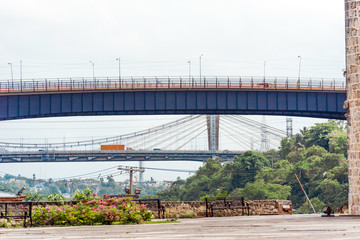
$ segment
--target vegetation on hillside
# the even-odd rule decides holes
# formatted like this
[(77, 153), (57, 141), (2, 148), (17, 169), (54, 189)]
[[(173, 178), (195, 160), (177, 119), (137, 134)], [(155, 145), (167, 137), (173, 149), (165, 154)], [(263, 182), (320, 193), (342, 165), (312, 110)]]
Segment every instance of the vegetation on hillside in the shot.
[(276, 199), (291, 199), (293, 207), (303, 212), (308, 212), (312, 211), (299, 184), (296, 179), (295, 174), (298, 176), (314, 206), (318, 212), (326, 203), (336, 209), (347, 201), (348, 193), (347, 162), (346, 158), (347, 152), (347, 139), (346, 130), (343, 122), (329, 120), (328, 122), (316, 124), (309, 128), (305, 128), (290, 138), (284, 138), (278, 150), (273, 150), (263, 153), (248, 151), (237, 157), (231, 162), (222, 163), (220, 159), (208, 159), (204, 164), (195, 174), (184, 181), (179, 179), (168, 189), (158, 193), (157, 196), (163, 200), (199, 200), (203, 196), (224, 194), (233, 195), (243, 195), (247, 200)]

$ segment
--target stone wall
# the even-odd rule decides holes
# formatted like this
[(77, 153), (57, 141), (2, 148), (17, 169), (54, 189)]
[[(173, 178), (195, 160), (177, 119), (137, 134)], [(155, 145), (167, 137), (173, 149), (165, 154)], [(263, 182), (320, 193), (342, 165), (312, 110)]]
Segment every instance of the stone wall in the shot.
[[(287, 200), (254, 200), (250, 201), (246, 201), (250, 209), (250, 215), (273, 215), (288, 214), (292, 214), (292, 205), (291, 201)], [(206, 207), (204, 201), (181, 201), (177, 202), (162, 202), (166, 210), (166, 216), (180, 216), (186, 214), (196, 213), (197, 216), (205, 216), (206, 212)], [(237, 216), (242, 214), (241, 208), (236, 210), (218, 210), (214, 212), (214, 216)]]
[(346, 74), (347, 96), (347, 100), (344, 104), (344, 108), (347, 109), (348, 133), (348, 146), (349, 192), (349, 213), (352, 215), (360, 215), (360, 87), (360, 51), (359, 47), (360, 37), (360, 1), (350, 0), (345, 0), (345, 20), (346, 54)]

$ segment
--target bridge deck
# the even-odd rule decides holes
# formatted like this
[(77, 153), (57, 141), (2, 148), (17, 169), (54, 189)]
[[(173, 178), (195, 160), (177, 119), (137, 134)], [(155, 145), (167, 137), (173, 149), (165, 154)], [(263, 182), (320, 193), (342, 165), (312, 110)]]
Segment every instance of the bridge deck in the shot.
[(184, 78), (180, 77), (172, 78), (160, 78), (154, 77), (148, 78), (144, 77), (142, 78), (130, 78), (118, 79), (110, 78), (88, 79), (84, 78), (29, 80), (5, 81), (0, 81), (0, 94), (25, 93), (39, 93), (44, 92), (48, 93), (55, 92), (104, 91), (108, 90), (111, 91), (118, 90), (122, 91), (137, 90), (147, 90), (151, 91), (162, 90), (175, 90), (194, 89), (198, 90), (203, 89), (209, 90), (210, 89), (220, 89), (269, 90), (326, 91), (346, 91), (345, 85), (343, 80), (335, 79), (319, 79), (315, 80), (309, 79), (273, 78), (269, 79), (248, 77), (223, 77), (219, 78), (215, 77), (205, 78)]

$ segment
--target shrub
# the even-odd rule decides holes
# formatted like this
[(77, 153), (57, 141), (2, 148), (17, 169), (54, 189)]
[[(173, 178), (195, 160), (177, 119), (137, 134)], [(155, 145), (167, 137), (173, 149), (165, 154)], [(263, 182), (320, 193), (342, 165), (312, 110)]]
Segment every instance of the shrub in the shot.
[(87, 200), (84, 200), (75, 205), (49, 206), (37, 206), (33, 207), (33, 220), (35, 225), (91, 225), (96, 223), (105, 224), (111, 224), (115, 222), (122, 224), (133, 223), (138, 224), (151, 219), (152, 215), (152, 212), (146, 209), (145, 205), (139, 205), (132, 201), (131, 198), (115, 198)]

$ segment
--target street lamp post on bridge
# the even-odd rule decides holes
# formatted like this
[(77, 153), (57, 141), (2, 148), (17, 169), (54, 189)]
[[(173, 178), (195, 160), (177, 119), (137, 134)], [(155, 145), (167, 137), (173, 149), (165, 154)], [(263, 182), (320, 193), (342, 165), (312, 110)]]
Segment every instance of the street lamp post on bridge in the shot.
[(121, 88), (121, 61), (120, 57), (116, 59), (118, 62), (119, 63), (118, 68), (119, 74), (118, 72), (119, 78), (119, 88)]
[(94, 66), (94, 62), (93, 61), (89, 61), (92, 65), (93, 78), (95, 81), (95, 75)]
[(7, 64), (10, 65), (11, 73), (12, 87), (13, 89), (13, 84), (14, 80), (13, 75), (13, 67), (11, 62)]

